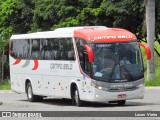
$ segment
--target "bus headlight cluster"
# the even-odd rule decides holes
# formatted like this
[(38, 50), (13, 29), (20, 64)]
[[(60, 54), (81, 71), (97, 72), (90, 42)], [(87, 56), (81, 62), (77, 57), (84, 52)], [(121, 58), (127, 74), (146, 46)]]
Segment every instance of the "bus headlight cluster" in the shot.
[(103, 86), (99, 86), (97, 87), (99, 90), (103, 90), (105, 88)]
[(140, 83), (142, 84), (137, 85), (138, 88), (144, 87), (144, 83)]
[(99, 85), (92, 84), (93, 87), (100, 90), (108, 90), (108, 88), (103, 86)]

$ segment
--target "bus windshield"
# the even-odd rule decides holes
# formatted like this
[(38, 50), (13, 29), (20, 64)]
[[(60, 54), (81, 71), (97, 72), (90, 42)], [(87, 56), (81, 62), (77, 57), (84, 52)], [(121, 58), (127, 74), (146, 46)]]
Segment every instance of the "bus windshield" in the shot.
[(143, 78), (143, 64), (140, 49), (138, 43), (139, 42), (130, 42), (126, 43), (94, 43), (90, 44), (94, 52), (94, 61), (92, 65), (93, 69), (93, 77), (96, 81), (97, 80), (112, 82), (124, 82), (133, 81), (141, 78), (142, 76)]

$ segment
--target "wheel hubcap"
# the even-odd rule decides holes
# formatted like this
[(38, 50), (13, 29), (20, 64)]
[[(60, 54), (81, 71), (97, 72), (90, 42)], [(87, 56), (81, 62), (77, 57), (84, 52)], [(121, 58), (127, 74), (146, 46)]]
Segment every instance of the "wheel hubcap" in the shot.
[(76, 89), (75, 94), (75, 99), (77, 105), (78, 102), (78, 91)]
[(32, 90), (30, 86), (28, 89), (28, 97), (31, 98), (32, 98)]

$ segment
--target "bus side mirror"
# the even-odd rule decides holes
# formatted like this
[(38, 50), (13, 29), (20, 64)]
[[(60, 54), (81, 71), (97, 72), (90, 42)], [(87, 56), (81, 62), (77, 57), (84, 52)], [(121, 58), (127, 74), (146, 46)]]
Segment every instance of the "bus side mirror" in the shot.
[(94, 56), (93, 51), (91, 47), (87, 45), (84, 45), (84, 47), (86, 50), (88, 55), (88, 59), (91, 64), (94, 60)]
[(144, 48), (146, 52), (147, 58), (149, 61), (151, 58), (151, 51), (148, 45), (143, 43), (139, 43), (141, 47), (143, 47)]

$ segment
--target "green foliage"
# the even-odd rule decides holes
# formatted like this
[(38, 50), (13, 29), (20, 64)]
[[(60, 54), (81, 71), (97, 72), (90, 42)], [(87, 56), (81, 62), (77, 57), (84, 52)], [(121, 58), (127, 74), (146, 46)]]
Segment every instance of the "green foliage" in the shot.
[(151, 80), (149, 81), (145, 81), (145, 86), (147, 86), (152, 87), (150, 86), (159, 87), (160, 85), (160, 80)]
[(11, 17), (14, 12), (14, 7), (16, 6), (16, 2), (13, 0), (9, 0), (2, 2), (2, 4), (0, 6), (0, 12), (1, 10), (0, 15), (1, 20), (0, 23), (0, 27), (1, 37), (2, 35), (4, 39), (5, 37), (12, 33), (13, 29), (13, 25), (11, 23)]
[[(123, 28), (129, 30), (134, 33), (138, 33), (138, 35), (141, 35), (141, 30), (142, 24), (144, 17), (144, 13), (143, 0), (118, 0), (120, 1), (113, 0), (108, 2), (108, 0), (107, 0), (105, 4), (106, 14), (107, 16), (112, 18), (113, 21), (112, 26), (114, 27), (118, 27)], [(140, 38), (140, 36), (137, 37)], [(112, 17), (113, 15), (113, 19)]]
[(11, 84), (9, 79), (5, 79), (7, 80), (4, 80), (4, 83), (0, 83), (0, 90), (10, 90), (11, 88)]
[(78, 26), (79, 25), (77, 19), (75, 19), (71, 17), (67, 18), (66, 19), (66, 20), (61, 22), (60, 24), (56, 25), (53, 26), (52, 30), (53, 30), (60, 27), (65, 27), (74, 26)]

